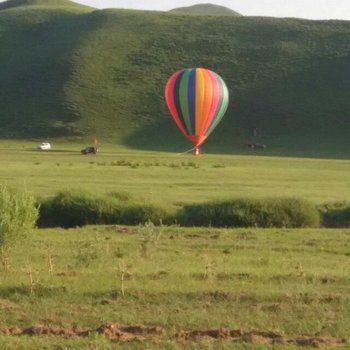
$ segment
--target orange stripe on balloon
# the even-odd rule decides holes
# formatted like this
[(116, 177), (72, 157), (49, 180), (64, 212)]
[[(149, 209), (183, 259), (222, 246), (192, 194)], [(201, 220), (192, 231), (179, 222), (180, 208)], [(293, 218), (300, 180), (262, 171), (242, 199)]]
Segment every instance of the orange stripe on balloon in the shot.
[(203, 70), (205, 77), (205, 92), (203, 104), (203, 117), (201, 125), (200, 134), (201, 135), (205, 135), (204, 128), (210, 115), (211, 107), (213, 99), (213, 84), (209, 74), (208, 70)]
[(204, 135), (215, 117), (218, 105), (220, 101), (220, 94), (221, 92), (218, 80), (215, 73), (211, 72), (212, 71), (207, 71), (208, 75), (208, 83), (212, 88), (212, 96), (210, 106), (207, 117), (200, 133)]

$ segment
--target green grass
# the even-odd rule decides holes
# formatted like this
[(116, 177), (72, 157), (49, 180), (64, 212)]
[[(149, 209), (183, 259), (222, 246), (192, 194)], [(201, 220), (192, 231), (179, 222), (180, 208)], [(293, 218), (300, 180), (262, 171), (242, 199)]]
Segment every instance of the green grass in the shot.
[(282, 196), (305, 198), (317, 204), (334, 201), (348, 201), (350, 197), (350, 179), (347, 175), (350, 170), (349, 160), (333, 160), (247, 156), (204, 155), (197, 158), (191, 155), (179, 155), (163, 152), (139, 152), (121, 148), (116, 148), (112, 145), (100, 145), (100, 152), (95, 156), (84, 156), (79, 153), (85, 143), (52, 143), (53, 150), (46, 152), (35, 151), (37, 141), (23, 143), (1, 142), (0, 161), (2, 165), (0, 180), (11, 186), (19, 188), (24, 186), (37, 196), (44, 197), (51, 196), (62, 190), (80, 190), (103, 196), (111, 192), (124, 192), (137, 201), (159, 204), (172, 207), (178, 205), (236, 198), (258, 198)]
[[(25, 246), (20, 246), (12, 253), (11, 270), (7, 275), (1, 272), (0, 305), (6, 312), (0, 312), (0, 326), (15, 326), (23, 328), (33, 325), (97, 327), (105, 322), (115, 322), (124, 325), (144, 324), (165, 327), (166, 335), (157, 342), (136, 342), (115, 344), (116, 348), (135, 349), (143, 348), (164, 349), (177, 349), (183, 346), (175, 340), (175, 333), (181, 329), (190, 330), (224, 327), (237, 329), (274, 331), (285, 336), (294, 337), (303, 335), (316, 336), (348, 337), (350, 330), (349, 268), (348, 267), (350, 230), (308, 229), (299, 230), (273, 229), (184, 229), (176, 227), (161, 228), (148, 225), (137, 227), (89, 227), (67, 230), (39, 230)], [(66, 340), (43, 337), (29, 339), (0, 337), (0, 346), (11, 349), (24, 348), (29, 349), (42, 348), (60, 344), (69, 348), (93, 348), (93, 344), (102, 349), (112, 348), (113, 344), (101, 337), (92, 337), (85, 339)], [(218, 342), (190, 344), (190, 349), (218, 349)], [(124, 283), (125, 297), (121, 296), (120, 268), (123, 264), (127, 271)], [(270, 346), (242, 344), (238, 343), (237, 349), (270, 349)], [(53, 273), (49, 273), (48, 254), (52, 257)], [(229, 349), (232, 344), (223, 342), (220, 348)], [(282, 346), (275, 349), (297, 349), (292, 346)], [(32, 292), (30, 292), (30, 270), (33, 278)]]
[[(190, 147), (178, 131), (167, 110), (163, 96), (164, 84), (174, 71), (183, 67), (204, 66), (216, 71), (224, 78), (230, 91), (231, 103), (226, 116), (205, 145), (206, 152), (248, 154), (247, 141), (267, 144), (266, 154), (339, 158), (348, 158), (349, 112), (349, 46), (350, 23), (345, 21), (311, 21), (291, 19), (215, 16), (197, 16), (195, 21), (189, 16), (166, 13), (110, 9), (98, 11), (61, 1), (49, 5), (45, 0), (27, 1), (27, 5), (0, 9), (0, 68), (2, 97), (0, 101), (0, 135), (4, 138), (61, 137), (82, 137), (88, 140), (95, 132), (102, 141), (143, 150), (182, 152)], [(255, 126), (258, 130), (257, 136), (253, 137), (252, 130)]]

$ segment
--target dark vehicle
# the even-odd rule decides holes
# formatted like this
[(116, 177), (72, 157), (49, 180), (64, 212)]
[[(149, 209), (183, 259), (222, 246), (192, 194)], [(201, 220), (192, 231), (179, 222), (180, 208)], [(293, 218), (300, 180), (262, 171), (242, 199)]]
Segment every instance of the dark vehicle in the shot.
[(88, 154), (96, 154), (97, 152), (97, 147), (87, 147), (83, 149), (82, 148), (81, 153), (85, 155)]
[(257, 149), (265, 149), (268, 147), (264, 144), (256, 143), (251, 144), (253, 143), (249, 143), (246, 145), (250, 148)]

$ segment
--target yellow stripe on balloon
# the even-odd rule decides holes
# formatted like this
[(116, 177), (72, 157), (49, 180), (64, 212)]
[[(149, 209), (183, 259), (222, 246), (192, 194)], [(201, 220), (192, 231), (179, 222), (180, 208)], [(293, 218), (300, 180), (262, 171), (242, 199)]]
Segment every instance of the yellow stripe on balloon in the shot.
[(204, 121), (204, 111), (205, 89), (205, 72), (201, 69), (196, 69), (196, 90), (195, 97), (196, 95), (195, 124), (195, 135), (200, 135), (201, 129), (201, 127)]

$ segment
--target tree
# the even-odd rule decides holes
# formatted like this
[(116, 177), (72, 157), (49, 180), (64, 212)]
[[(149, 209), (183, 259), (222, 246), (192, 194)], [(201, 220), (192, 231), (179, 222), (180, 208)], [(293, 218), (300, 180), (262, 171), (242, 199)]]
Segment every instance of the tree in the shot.
[(0, 185), (0, 257), (3, 268), (5, 271), (9, 269), (8, 258), (10, 249), (20, 242), (24, 240), (30, 232), (34, 229), (38, 216), (38, 209), (35, 205), (35, 200), (33, 196), (25, 190), (21, 191), (22, 192), (9, 190), (6, 185)]

